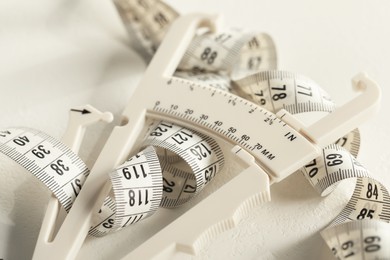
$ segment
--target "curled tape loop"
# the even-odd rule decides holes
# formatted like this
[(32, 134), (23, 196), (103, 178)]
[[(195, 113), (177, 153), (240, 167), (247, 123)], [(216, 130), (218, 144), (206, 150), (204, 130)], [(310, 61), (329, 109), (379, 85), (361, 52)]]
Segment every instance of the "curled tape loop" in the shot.
[[(96, 219), (96, 225), (90, 230), (89, 235), (102, 236), (110, 232), (118, 230), (153, 215), (159, 206), (171, 208), (179, 206), (188, 201), (202, 190), (223, 167), (224, 161), (222, 151), (217, 143), (209, 137), (197, 132), (171, 123), (161, 121), (152, 123), (150, 132), (141, 146), (146, 148), (115, 169), (109, 176), (113, 187), (114, 207), (108, 206), (108, 202), (112, 203), (112, 199), (107, 200)], [(170, 152), (167, 161), (164, 157), (164, 152), (158, 155), (155, 148)], [(180, 162), (185, 162), (184, 169), (177, 168)], [(171, 161), (176, 161), (173, 165)]]
[[(125, 162), (110, 173), (110, 179), (113, 189), (112, 197), (107, 197), (89, 233), (95, 236), (102, 236), (112, 231), (117, 230), (139, 221), (154, 214), (159, 206), (168, 207), (176, 207), (186, 202), (201, 191), (223, 167), (224, 161), (222, 151), (217, 143), (209, 137), (191, 130), (167, 122), (158, 122), (153, 129), (144, 143), (145, 149)], [(66, 211), (69, 211), (89, 172), (86, 166), (79, 157), (63, 144), (46, 134), (37, 130), (26, 128), (11, 128), (0, 131), (0, 151), (25, 168), (40, 180), (52, 191)], [(188, 164), (187, 168), (182, 170), (165, 161), (163, 156), (158, 156), (152, 145), (171, 151), (176, 156)], [(160, 160), (163, 162), (161, 167)]]
[[(224, 160), (222, 152), (215, 140), (198, 132), (164, 122), (160, 122), (154, 129), (146, 139), (144, 143), (146, 145), (152, 145), (166, 149), (174, 153), (188, 164), (195, 177), (196, 185), (194, 188), (196, 195), (208, 183), (223, 166)], [(187, 178), (188, 174), (181, 174), (177, 171), (171, 175), (183, 178)], [(176, 187), (176, 184), (171, 187), (172, 191), (176, 189), (183, 190), (184, 187)], [(187, 185), (184, 181), (183, 185)], [(169, 171), (167, 167), (165, 169)], [(175, 171), (172, 168), (171, 171)]]

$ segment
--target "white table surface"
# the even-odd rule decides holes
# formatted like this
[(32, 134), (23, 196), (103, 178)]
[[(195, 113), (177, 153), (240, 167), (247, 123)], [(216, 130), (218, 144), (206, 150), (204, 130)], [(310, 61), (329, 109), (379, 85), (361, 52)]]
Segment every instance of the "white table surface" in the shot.
[[(14, 0), (1, 0), (0, 5), (0, 128), (12, 126), (27, 126), (40, 129), (60, 139), (65, 128), (70, 107), (88, 103), (104, 111), (110, 111), (118, 116), (143, 72), (146, 66), (139, 56), (128, 47), (128, 37), (111, 1), (43, 0), (28, 1)], [(360, 71), (365, 71), (381, 85), (383, 92), (383, 102), (379, 114), (361, 126), (362, 144), (358, 159), (390, 188), (390, 142), (388, 113), (390, 108), (389, 72), (390, 64), (390, 2), (354, 0), (336, 1), (283, 0), (263, 1), (169, 0), (182, 13), (197, 11), (223, 14), (227, 26), (244, 27), (263, 32), (268, 32), (275, 40), (278, 51), (279, 68), (303, 74), (318, 82), (334, 99), (338, 104), (343, 104), (355, 94), (351, 91), (350, 78)], [(176, 259), (308, 259), (320, 258), (327, 259), (330, 255), (319, 233), (346, 204), (351, 193), (352, 183), (343, 183), (329, 197), (320, 198), (302, 176), (297, 174), (271, 187), (272, 202), (252, 210), (235, 228), (222, 234), (208, 245), (195, 257), (183, 254), (175, 255)], [(36, 179), (2, 156), (0, 160), (0, 258), (11, 259), (30, 259), (34, 248), (40, 225), (50, 194)], [(134, 248), (206, 195), (202, 195), (189, 205), (173, 211), (163, 210), (144, 222), (112, 235), (101, 238), (88, 238), (77, 259), (116, 259)], [(112, 124), (107, 126), (99, 125), (89, 130), (80, 155), (88, 165), (92, 164), (114, 124)], [(224, 181), (230, 173), (226, 169), (205, 192), (209, 193)], [(226, 166), (235, 164), (229, 159)]]

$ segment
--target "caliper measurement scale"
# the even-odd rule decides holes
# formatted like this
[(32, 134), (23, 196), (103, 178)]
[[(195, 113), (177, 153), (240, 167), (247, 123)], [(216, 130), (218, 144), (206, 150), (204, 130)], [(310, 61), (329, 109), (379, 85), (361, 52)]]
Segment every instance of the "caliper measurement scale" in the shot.
[[(177, 229), (169, 235), (164, 229), (128, 256), (132, 259), (144, 258), (148, 259), (168, 249), (185, 249), (191, 252), (200, 243), (197, 237), (211, 226), (215, 233), (222, 228), (217, 224), (247, 211), (254, 205), (269, 200), (269, 184), (283, 179), (319, 155), (320, 149), (357, 127), (361, 122), (369, 118), (377, 109), (380, 94), (379, 87), (364, 75), (358, 75), (355, 79), (355, 86), (365, 92), (331, 114), (326, 116), (309, 127), (305, 127), (284, 109), (276, 115), (258, 106), (235, 95), (206, 86), (198, 85), (188, 81), (172, 77), (175, 70), (198, 28), (202, 26), (214, 30), (215, 17), (200, 15), (190, 15), (179, 18), (172, 26), (123, 113), (123, 124), (114, 129), (91, 171), (90, 175), (53, 242), (37, 245), (34, 255), (36, 259), (49, 258), (55, 255), (67, 259), (74, 259), (87, 234), (92, 222), (92, 215), (98, 211), (110, 188), (106, 183), (108, 173), (136, 151), (141, 141), (139, 137), (143, 131), (147, 117), (153, 119), (161, 119), (204, 132), (209, 135), (221, 138), (234, 145), (234, 151), (247, 169), (206, 199), (209, 207), (212, 202), (216, 212), (212, 217), (191, 223), (188, 234), (184, 234), (177, 224), (184, 225), (187, 218), (198, 216), (200, 208), (204, 207), (206, 203), (201, 203), (175, 221)], [(246, 185), (244, 191), (238, 196), (229, 195), (229, 189), (234, 185)], [(228, 221), (226, 225), (230, 225), (232, 221)], [(224, 199), (228, 203), (221, 203)]]

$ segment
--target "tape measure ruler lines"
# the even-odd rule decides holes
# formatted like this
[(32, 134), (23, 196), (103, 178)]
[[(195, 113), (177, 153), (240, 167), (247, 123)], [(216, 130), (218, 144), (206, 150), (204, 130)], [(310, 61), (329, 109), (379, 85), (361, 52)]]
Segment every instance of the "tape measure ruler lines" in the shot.
[[(61, 143), (43, 133), (31, 129), (23, 128), (10, 128), (1, 132), (1, 151), (22, 166), (32, 173), (43, 182), (47, 184), (48, 188), (53, 192), (68, 212), (76, 195), (73, 189), (74, 181), (77, 179), (83, 182), (88, 174), (88, 170), (83, 162), (74, 154)], [(54, 180), (49, 171), (53, 171), (65, 178), (58, 178)], [(63, 172), (71, 171), (75, 175), (69, 176)]]
[[(230, 30), (216, 34), (203, 34), (195, 37), (180, 63), (178, 70), (188, 71), (189, 69), (197, 71), (221, 71), (221, 69), (231, 70), (233, 76), (240, 78), (244, 75), (264, 69), (268, 70), (276, 68), (277, 63), (275, 46), (271, 37), (264, 33), (259, 34), (255, 33), (242, 31), (235, 29)], [(172, 23), (180, 15), (173, 8), (161, 1), (137, 1), (115, 0), (114, 2), (127, 30), (131, 36), (132, 46), (140, 52), (147, 61), (149, 61), (160, 44), (169, 27)], [(216, 27), (220, 27), (217, 21)]]
[[(197, 193), (216, 173), (223, 164), (222, 152), (214, 141), (200, 132), (223, 139), (236, 146), (234, 151), (247, 169), (242, 173), (175, 222), (175, 226), (188, 225), (187, 221), (206, 208), (228, 197), (232, 203), (222, 206), (220, 212), (205, 222), (201, 221), (192, 229), (198, 231), (186, 237), (175, 236), (171, 241), (164, 236), (165, 229), (132, 254), (145, 256), (147, 245), (165, 238), (165, 242), (148, 251), (151, 255), (160, 253), (168, 243), (180, 243), (188, 251), (194, 251), (215, 234), (234, 224), (229, 219), (230, 215), (236, 220), (252, 207), (269, 199), (269, 182), (279, 181), (311, 161), (303, 168), (311, 180), (329, 169), (321, 170), (316, 161), (322, 147), (356, 127), (364, 116), (369, 116), (375, 109), (378, 95), (376, 85), (363, 75), (356, 82), (366, 87), (366, 91), (359, 97), (307, 129), (289, 113), (283, 110), (276, 115), (262, 107), (228, 92), (209, 87), (206, 83), (197, 83), (172, 76), (182, 60), (182, 66), (203, 72), (208, 70), (209, 77), (221, 81), (227, 75), (245, 75), (264, 66), (274, 67), (277, 62), (261, 62), (254, 66), (255, 60), (247, 51), (243, 67), (230, 69), (240, 57), (240, 50), (262, 45), (248, 36), (235, 38), (234, 33), (220, 34), (214, 38), (199, 36), (198, 41), (191, 41), (199, 26), (204, 24), (211, 31), (217, 26), (209, 16), (182, 17), (174, 26), (154, 58), (137, 90), (123, 113), (123, 125), (115, 128), (78, 197), (54, 240), (36, 247), (35, 258), (50, 257), (54, 252), (68, 258), (74, 257), (88, 232), (95, 235), (103, 235), (114, 229), (135, 223), (154, 212), (161, 201), (168, 207), (180, 205)], [(310, 81), (284, 72), (259, 73), (253, 81), (255, 86), (237, 81), (234, 91), (263, 105), (269, 105), (268, 109), (273, 111), (283, 108), (293, 113), (313, 110), (332, 111), (333, 106), (328, 97)], [(386, 220), (388, 192), (379, 184), (362, 178), (359, 192), (373, 197), (385, 206), (376, 209), (364, 207), (355, 218), (370, 218), (382, 214)], [(36, 131), (29, 130), (10, 139), (18, 150), (42, 159), (52, 152), (46, 148), (46, 141), (34, 140)], [(348, 161), (338, 148), (333, 147), (323, 156), (325, 165), (332, 168)], [(68, 167), (61, 158), (47, 164), (56, 175), (63, 176)], [(142, 141), (146, 121), (145, 117), (166, 121), (154, 123), (146, 140)], [(249, 188), (238, 196), (228, 196), (229, 187), (236, 187), (243, 184)], [(337, 142), (352, 144), (356, 151), (358, 134), (353, 133)], [(226, 48), (224, 44), (235, 49), (224, 60), (223, 53), (215, 50)], [(383, 253), (382, 247), (375, 251), (371, 244), (377, 245), (378, 238), (369, 238), (371, 252)], [(187, 164), (184, 170), (170, 164), (176, 160), (184, 160)], [(359, 173), (360, 165), (351, 158), (354, 175)], [(203, 81), (201, 74), (191, 72), (188, 77)], [(274, 51), (266, 51), (262, 48), (259, 53), (275, 58)], [(214, 63), (226, 70), (224, 75), (215, 72)], [(353, 107), (353, 115), (357, 114), (355, 122), (350, 119), (347, 109)], [(108, 207), (102, 208), (97, 221), (92, 214), (98, 212), (103, 203)], [(145, 150), (125, 161), (140, 148), (147, 146)], [(267, 37), (263, 35), (268, 49), (273, 46)], [(164, 14), (161, 10), (158, 21), (161, 27)], [(107, 198), (112, 185), (115, 193)], [(236, 116), (245, 123), (238, 126)], [(112, 184), (106, 182), (109, 171)], [(196, 54), (185, 55), (187, 49)], [(150, 95), (145, 99), (143, 94), (146, 90)], [(156, 152), (149, 145), (160, 147)], [(145, 23), (148, 27), (153, 27), (155, 23)], [(4, 151), (9, 150), (6, 139)], [(217, 49), (209, 47), (216, 42)], [(191, 176), (189, 168), (196, 174)], [(176, 152), (181, 159), (171, 153)], [(3, 136), (9, 135), (6, 129)], [(224, 108), (219, 111), (215, 107)], [(164, 178), (170, 174), (169, 180)], [(210, 224), (216, 224), (209, 229)], [(230, 84), (218, 83), (226, 86)]]
[[(85, 132), (85, 128), (100, 121), (108, 123), (113, 120), (113, 115), (108, 112), (103, 113), (89, 105), (84, 105), (86, 106), (75, 108), (70, 110), (68, 124), (67, 128), (62, 138), (62, 142), (67, 153), (77, 152), (80, 148)], [(37, 244), (44, 243), (51, 241), (56, 229), (63, 220), (65, 216), (61, 210), (60, 203), (65, 210), (70, 211), (61, 200), (57, 200), (58, 196), (54, 193), (50, 199), (48, 205), (44, 219), (43, 218), (41, 229), (37, 240)], [(69, 182), (71, 189), (67, 194), (67, 200), (70, 208), (84, 183), (86, 178), (89, 174), (89, 170), (85, 164), (81, 163), (79, 158), (77, 158), (78, 163), (83, 165), (83, 167), (85, 174), (84, 178), (80, 178), (76, 175), (75, 177), (75, 171), (71, 171), (69, 167), (65, 165), (62, 161), (50, 166), (53, 171), (45, 172), (54, 182), (61, 178), (64, 174), (73, 181)], [(44, 157), (51, 152), (41, 149), (42, 153), (33, 153), (44, 162), (48, 159)], [(46, 180), (41, 180), (46, 186), (47, 184)]]
[[(149, 135), (142, 144), (145, 149), (116, 168), (110, 175), (115, 201), (115, 209), (101, 209), (101, 215), (97, 224), (89, 231), (91, 235), (101, 236), (113, 231), (135, 223), (155, 213), (159, 206), (166, 207), (176, 207), (186, 202), (199, 192), (219, 171), (224, 162), (221, 150), (216, 142), (208, 137), (173, 124), (164, 122), (156, 122)], [(176, 155), (178, 160), (188, 163), (187, 168), (181, 169), (165, 161), (163, 157), (156, 152), (155, 147), (169, 150)]]

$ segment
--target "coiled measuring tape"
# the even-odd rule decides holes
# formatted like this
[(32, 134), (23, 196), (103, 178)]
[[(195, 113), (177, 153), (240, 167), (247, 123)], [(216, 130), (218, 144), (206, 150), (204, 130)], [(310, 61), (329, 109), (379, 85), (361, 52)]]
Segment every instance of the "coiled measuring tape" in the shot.
[[(103, 220), (94, 229), (99, 230), (91, 233), (101, 235), (112, 229), (118, 229), (129, 224), (134, 223), (151, 214), (156, 208), (163, 195), (164, 188), (162, 174), (158, 174), (157, 154), (150, 147), (136, 155), (119, 167), (110, 175), (114, 189), (114, 196), (117, 202), (115, 217), (112, 212), (102, 218)], [(168, 122), (162, 122), (154, 128), (144, 145), (152, 144), (169, 150), (183, 156), (183, 158), (190, 166), (193, 161), (201, 161), (205, 158), (212, 158), (211, 163), (201, 164), (194, 164), (193, 169), (196, 174), (191, 183), (184, 181), (181, 185), (183, 192), (187, 188), (195, 193), (199, 192), (200, 188), (206, 184), (217, 171), (217, 167), (221, 167), (223, 161), (221, 153), (211, 140), (204, 136), (198, 135), (192, 130), (179, 127), (169, 132), (174, 125)], [(273, 153), (260, 143), (250, 146), (248, 142), (254, 136), (248, 135), (238, 135), (240, 131), (239, 127), (235, 128), (231, 126), (225, 130), (222, 130), (223, 121), (210, 121), (212, 117), (202, 113), (197, 120), (206, 127), (213, 127), (235, 141), (240, 143), (247, 149), (257, 150), (268, 161), (278, 160), (279, 153)], [(264, 119), (265, 124), (276, 129), (287, 126), (283, 121), (265, 110), (261, 110), (232, 95), (226, 94), (229, 104), (234, 107), (241, 105), (250, 108), (247, 112), (251, 114), (260, 113), (265, 114)], [(282, 75), (281, 79), (274, 85), (269, 86), (270, 91), (268, 95), (274, 101), (295, 97), (300, 94), (297, 90), (294, 97), (293, 91), (283, 92), (289, 89), (283, 77), (286, 73), (273, 72), (264, 75), (269, 83), (273, 76), (276, 80)], [(155, 111), (162, 113), (171, 113), (179, 117), (185, 117), (189, 120), (195, 120), (195, 113), (188, 108), (184, 110), (178, 105), (169, 108), (163, 103), (155, 103)], [(44, 169), (49, 165), (53, 172), (61, 176), (60, 172), (68, 171), (69, 166), (62, 161), (53, 163), (57, 166), (49, 162)], [(341, 157), (334, 152), (328, 159), (333, 161), (326, 166), (333, 166), (338, 165)], [(292, 142), (300, 138), (292, 130), (284, 135), (287, 141)], [(31, 149), (37, 147), (38, 151), (32, 152), (36, 157), (39, 152), (49, 155), (45, 145), (39, 149), (39, 144), (35, 142)], [(169, 167), (163, 168), (168, 170), (171, 174), (185, 180), (190, 179), (187, 174), (179, 174), (179, 169), (177, 173)], [(177, 197), (169, 199), (168, 206), (180, 204), (188, 199)], [(178, 80), (174, 82), (168, 80), (167, 85), (181, 84), (188, 85), (191, 92), (191, 83)], [(313, 100), (320, 103), (324, 104), (327, 99), (321, 94)], [(31, 139), (18, 136), (14, 140), (19, 140), (29, 143)], [(307, 84), (305, 90), (317, 91), (314, 85)], [(171, 192), (173, 185), (167, 184), (166, 189), (167, 194)], [(167, 161), (175, 161), (174, 156), (169, 155)], [(121, 204), (129, 206), (131, 212), (125, 208), (121, 208)], [(329, 109), (326, 105), (322, 105), (318, 110)], [(221, 92), (215, 92), (211, 95), (222, 95)], [(161, 156), (165, 155), (165, 151), (157, 153)], [(383, 250), (376, 250), (376, 253), (383, 253)], [(142, 189), (140, 187), (141, 179), (146, 181), (141, 183)], [(162, 176), (153, 180), (156, 175)], [(105, 205), (113, 205), (110, 201)], [(377, 242), (377, 238), (369, 241)], [(370, 191), (375, 195), (375, 189)], [(186, 148), (177, 148), (178, 145)], [(196, 185), (195, 191), (191, 188)], [(136, 205), (140, 206), (135, 211)], [(196, 141), (190, 142), (193, 138)], [(210, 126), (211, 122), (215, 125)], [(185, 153), (186, 149), (190, 152)]]
[[(200, 191), (215, 175), (222, 167), (224, 162), (222, 152), (216, 142), (210, 138), (201, 134), (170, 123), (159, 122), (155, 127), (143, 144), (146, 148), (119, 166), (109, 175), (113, 188), (113, 198), (107, 197), (94, 226), (90, 230), (90, 235), (101, 236), (113, 230), (117, 230), (141, 220), (154, 214), (159, 206), (176, 207), (187, 201)], [(90, 172), (80, 158), (61, 142), (37, 130), (25, 128), (8, 128), (0, 132), (0, 152), (7, 156), (30, 172), (51, 190), (66, 211), (69, 211), (85, 180)], [(164, 161), (164, 157), (160, 155), (162, 161), (166, 166), (162, 169), (156, 152), (151, 145), (168, 150), (188, 164), (189, 169), (181, 170)]]
[[(153, 122), (150, 133), (142, 144), (145, 149), (116, 168), (110, 175), (110, 179), (113, 189), (114, 201), (107, 199), (98, 217), (97, 223), (90, 231), (90, 235), (102, 236), (112, 231), (126, 227), (154, 214), (159, 206), (166, 207), (176, 207), (186, 202), (199, 193), (223, 166), (224, 158), (220, 147), (213, 139), (200, 133), (166, 122)], [(164, 158), (164, 151), (169, 151), (179, 162), (183, 161), (188, 165), (182, 170)], [(163, 153), (158, 155), (154, 147), (162, 149)]]

